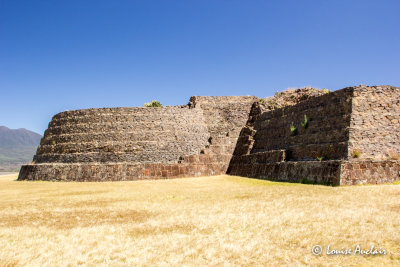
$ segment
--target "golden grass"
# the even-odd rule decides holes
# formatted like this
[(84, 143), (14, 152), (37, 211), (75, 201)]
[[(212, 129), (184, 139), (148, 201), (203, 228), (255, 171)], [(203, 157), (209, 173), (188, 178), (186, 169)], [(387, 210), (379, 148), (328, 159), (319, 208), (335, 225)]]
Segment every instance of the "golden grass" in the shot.
[[(47, 266), (104, 265), (120, 266), (131, 265), (187, 265), (192, 266), (213, 265), (326, 266), (400, 266), (400, 185), (337, 187), (281, 183), (236, 177), (223, 176), (150, 181), (90, 183), (16, 182), (16, 174), (0, 177), (0, 266), (41, 265)], [(358, 255), (342, 256), (314, 256), (310, 249), (318, 243), (325, 249), (328, 244), (337, 249), (353, 248), (358, 244), (365, 250), (372, 245), (385, 249), (389, 254), (382, 256), (362, 256)]]

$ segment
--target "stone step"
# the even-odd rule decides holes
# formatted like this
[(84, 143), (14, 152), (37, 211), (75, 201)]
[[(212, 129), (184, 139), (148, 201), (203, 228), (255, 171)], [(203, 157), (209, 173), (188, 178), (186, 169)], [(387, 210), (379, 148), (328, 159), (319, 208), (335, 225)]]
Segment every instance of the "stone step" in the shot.
[(72, 153), (108, 152), (123, 152), (142, 153), (148, 151), (158, 151), (161, 153), (169, 152), (174, 153), (185, 154), (185, 152), (195, 152), (200, 153), (200, 151), (204, 146), (204, 140), (202, 145), (200, 140), (193, 139), (189, 141), (177, 141), (173, 140), (169, 141), (165, 140), (163, 142), (153, 141), (140, 141), (136, 142), (122, 141), (92, 142), (82, 143), (63, 143), (52, 145), (42, 145), (38, 147), (37, 152), (38, 155), (42, 154), (57, 153), (61, 154)]
[(45, 135), (72, 134), (77, 133), (98, 132), (105, 131), (103, 132), (114, 131), (127, 131), (131, 132), (137, 130), (135, 131), (139, 133), (143, 131), (150, 132), (154, 130), (160, 131), (179, 132), (183, 131), (187, 131), (195, 133), (202, 132), (207, 132), (207, 127), (202, 124), (170, 123), (172, 124), (164, 123), (151, 124), (144, 122), (136, 124), (131, 124), (115, 122), (105, 124), (79, 124), (68, 126), (62, 126), (50, 127), (45, 131)]
[[(336, 143), (312, 144), (305, 145), (303, 144), (299, 144), (291, 146), (286, 149), (287, 157), (290, 160), (319, 160), (316, 158), (321, 158), (324, 160), (344, 159), (348, 157), (347, 146), (347, 142), (338, 142)], [(253, 148), (252, 153), (262, 152), (266, 150)]]
[(106, 132), (102, 131), (100, 132), (67, 134), (53, 135), (47, 135), (43, 137), (41, 141), (41, 145), (51, 145), (63, 143), (85, 143), (97, 141), (98, 142), (106, 142), (111, 140), (118, 141), (130, 142), (147, 141), (156, 141), (158, 142), (168, 140), (174, 141), (195, 140), (201, 143), (205, 146), (207, 142), (208, 138), (207, 139), (208, 134), (206, 133), (193, 135), (193, 132), (185, 132), (167, 131), (163, 131), (153, 130), (155, 131), (143, 132), (132, 131), (128, 132)]
[(325, 132), (310, 134), (292, 136), (277, 138), (270, 138), (266, 137), (262, 138), (255, 137), (256, 141), (254, 143), (254, 149), (269, 150), (279, 148), (285, 148), (297, 145), (317, 144), (323, 141), (325, 143), (331, 143), (333, 144), (345, 141), (347, 140), (348, 132), (344, 131), (332, 131), (328, 134)]
[(219, 175), (225, 173), (228, 166), (219, 164), (181, 164), (177, 163), (165, 164), (141, 163), (128, 163), (104, 163), (100, 164), (96, 163), (47, 163), (28, 165), (22, 166), (18, 180), (37, 180), (60, 181), (94, 181), (98, 182), (103, 181), (119, 181), (149, 179), (161, 179), (183, 177), (193, 177), (200, 176)]
[(179, 162), (184, 163), (201, 163), (205, 164), (210, 163), (216, 163), (229, 164), (230, 159), (231, 161), (232, 155), (230, 154), (195, 154), (197, 155), (193, 155), (182, 157), (181, 158)]
[(159, 163), (169, 163), (173, 162), (177, 163), (182, 154), (176, 153), (172, 153), (156, 151), (147, 151), (140, 153), (130, 153), (126, 152), (122, 153), (112, 152), (99, 152), (85, 153), (53, 154), (47, 153), (49, 154), (35, 155), (34, 158), (34, 162), (39, 163), (47, 163), (45, 162), (54, 163), (75, 163), (96, 162), (100, 163), (107, 162), (125, 162), (136, 163), (140, 162), (144, 163), (148, 162)]
[(264, 163), (281, 162), (286, 160), (286, 151), (284, 150), (272, 150), (270, 151), (269, 151), (254, 153), (248, 155), (234, 156), (232, 159), (231, 164), (234, 165), (243, 165), (260, 163)]
[(82, 123), (100, 123), (115, 122), (115, 121), (132, 123), (139, 122), (146, 122), (150, 123), (155, 122), (164, 122), (180, 120), (185, 120), (189, 123), (192, 119), (188, 116), (178, 116), (175, 114), (154, 114), (150, 118), (148, 114), (100, 114), (98, 115), (88, 116), (68, 117), (60, 119), (53, 119), (49, 124), (50, 127), (54, 126), (71, 125)]
[(167, 107), (157, 108), (134, 107), (116, 108), (101, 108), (85, 109), (69, 111), (61, 112), (55, 115), (52, 119), (59, 120), (65, 118), (70, 118), (72, 117), (77, 118), (85, 116), (102, 116), (100, 115), (108, 116), (112, 116), (121, 114), (126, 115), (130, 115), (137, 116), (144, 115), (165, 114), (163, 115), (173, 114), (192, 113), (203, 112), (198, 109), (190, 109), (185, 106), (165, 106)]

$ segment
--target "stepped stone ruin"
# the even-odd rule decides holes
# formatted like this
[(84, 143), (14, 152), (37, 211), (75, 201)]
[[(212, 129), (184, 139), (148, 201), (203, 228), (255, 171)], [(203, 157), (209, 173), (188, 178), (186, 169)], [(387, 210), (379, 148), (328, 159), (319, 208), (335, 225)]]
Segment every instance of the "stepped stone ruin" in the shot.
[(400, 180), (400, 88), (389, 86), (370, 86), (361, 85), (332, 92), (310, 88), (285, 91), (263, 100), (253, 96), (192, 96), (188, 105), (167, 107), (109, 108), (78, 110), (62, 112), (53, 117), (31, 164), (22, 166), (18, 180), (85, 181), (113, 181), (217, 175), (227, 174), (281, 181), (341, 185), (389, 183)]

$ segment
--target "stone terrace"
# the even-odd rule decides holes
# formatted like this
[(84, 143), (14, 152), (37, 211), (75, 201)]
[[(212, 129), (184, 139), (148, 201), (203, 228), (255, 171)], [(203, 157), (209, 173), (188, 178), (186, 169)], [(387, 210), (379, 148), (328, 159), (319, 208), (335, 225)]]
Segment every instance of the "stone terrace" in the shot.
[(32, 163), (21, 168), (18, 180), (86, 181), (133, 180), (228, 174), (290, 182), (307, 182), (340, 185), (393, 182), (400, 179), (399, 155), (400, 151), (400, 88), (389, 86), (355, 86), (332, 92), (310, 88), (285, 91), (263, 99), (252, 96), (223, 96), (219, 97), (199, 96), (191, 97), (188, 105), (157, 108), (110, 108), (67, 111), (55, 115), (50, 122)]

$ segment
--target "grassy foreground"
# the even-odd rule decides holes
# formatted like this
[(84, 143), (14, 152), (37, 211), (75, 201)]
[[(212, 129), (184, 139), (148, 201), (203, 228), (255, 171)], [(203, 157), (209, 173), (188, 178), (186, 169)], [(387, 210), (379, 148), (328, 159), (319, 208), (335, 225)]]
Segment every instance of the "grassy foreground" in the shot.
[[(16, 175), (0, 176), (0, 266), (29, 265), (65, 266), (70, 265), (188, 265), (258, 265), (277, 266), (282, 265), (301, 266), (305, 265), (336, 266), (340, 265), (371, 266), (400, 266), (400, 185), (390, 185), (341, 187), (331, 187), (316, 185), (288, 184), (236, 177), (223, 176), (196, 178), (126, 182), (80, 183), (32, 182), (16, 182)], [(348, 255), (334, 256), (325, 255), (324, 251), (329, 244), (333, 249), (354, 248), (358, 243), (362, 249), (369, 250), (371, 245), (387, 250), (387, 255), (375, 256)], [(324, 255), (316, 256), (311, 253), (312, 247), (317, 244), (322, 246)]]

